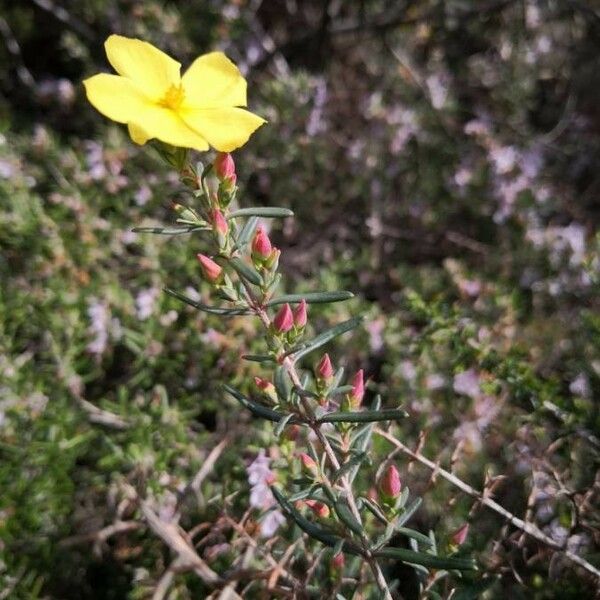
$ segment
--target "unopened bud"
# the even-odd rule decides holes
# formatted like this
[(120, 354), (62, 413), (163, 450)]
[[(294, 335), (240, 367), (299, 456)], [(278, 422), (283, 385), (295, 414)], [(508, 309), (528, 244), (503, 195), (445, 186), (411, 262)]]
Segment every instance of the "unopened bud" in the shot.
[(325, 519), (329, 517), (330, 513), (329, 507), (325, 504), (317, 500), (307, 499), (305, 503), (313, 512), (317, 517)]
[(309, 455), (305, 453), (301, 453), (299, 456), (304, 472), (312, 476), (316, 476), (318, 472), (318, 468), (317, 464)]
[(270, 239), (262, 227), (258, 227), (252, 242), (252, 254), (255, 259), (261, 260), (265, 260), (269, 259), (273, 248)]
[(302, 299), (295, 309), (293, 313), (294, 325), (298, 328), (302, 328), (306, 326), (307, 320), (307, 305), (306, 300)]
[(228, 224), (223, 214), (219, 209), (216, 208), (212, 210), (211, 216), (212, 224), (215, 230), (222, 235), (226, 235), (228, 231)]
[(353, 408), (357, 408), (362, 402), (364, 395), (365, 391), (364, 382), (364, 373), (361, 368), (355, 375), (351, 382), (352, 390), (350, 395), (351, 399), (351, 403)]
[(287, 426), (284, 431), (282, 435), (283, 438), (290, 441), (294, 441), (298, 438), (301, 429), (299, 425), (295, 424)]
[(402, 485), (398, 469), (394, 464), (390, 464), (386, 469), (380, 483), (380, 490), (383, 496), (390, 499), (394, 499), (398, 497), (401, 491)]
[(281, 333), (285, 333), (292, 329), (294, 322), (294, 317), (290, 305), (286, 302), (279, 310), (273, 320), (273, 325), (276, 332)]
[(343, 553), (341, 552), (340, 552), (334, 556), (333, 557), (331, 561), (331, 566), (333, 570), (337, 572), (341, 572), (343, 569), (345, 565), (345, 558)]
[(233, 183), (235, 183), (236, 174), (235, 169), (235, 163), (230, 153), (219, 153), (214, 162), (215, 173), (220, 181), (229, 180), (233, 179)]
[(256, 386), (262, 391), (269, 394), (275, 390), (274, 385), (269, 381), (265, 379), (258, 377), (254, 377), (254, 381)]
[(469, 524), (465, 523), (451, 535), (451, 542), (458, 546), (462, 545), (466, 540), (469, 530)]
[(278, 248), (273, 248), (268, 258), (264, 261), (264, 266), (271, 271), (276, 271), (277, 269), (281, 252)]
[(332, 378), (334, 374), (333, 367), (329, 356), (326, 352), (319, 362), (316, 368), (316, 372), (318, 377), (326, 381)]
[(221, 267), (209, 257), (205, 255), (201, 254), (197, 254), (197, 258), (200, 264), (205, 279), (211, 283), (215, 283), (219, 281), (221, 277), (223, 271)]

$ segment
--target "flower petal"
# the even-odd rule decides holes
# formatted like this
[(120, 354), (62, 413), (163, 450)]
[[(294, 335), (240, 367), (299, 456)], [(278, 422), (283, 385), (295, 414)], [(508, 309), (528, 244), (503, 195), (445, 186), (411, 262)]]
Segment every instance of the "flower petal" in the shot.
[(198, 57), (187, 70), (182, 77), (182, 83), (186, 94), (185, 105), (191, 108), (211, 108), (241, 106), (246, 106), (246, 82), (235, 64), (231, 61), (221, 52), (214, 52)]
[(211, 146), (220, 152), (229, 152), (244, 145), (252, 134), (266, 121), (260, 117), (242, 108), (204, 108), (200, 109), (188, 109), (180, 111), (181, 118), (195, 131), (208, 141)]
[(134, 143), (143, 144), (154, 138), (177, 147), (192, 148), (201, 151), (209, 150), (209, 144), (202, 136), (192, 129), (172, 110), (155, 105), (151, 105), (129, 121), (129, 133)]
[(136, 39), (111, 34), (105, 43), (105, 48), (108, 59), (111, 64), (119, 74), (132, 80), (153, 100), (158, 100), (163, 97), (169, 88), (173, 85), (178, 86), (180, 82), (180, 63), (176, 61), (149, 43)]
[(86, 79), (83, 83), (85, 87), (88, 100), (98, 111), (108, 118), (121, 123), (127, 123), (137, 116), (149, 106), (150, 100), (142, 93), (137, 85), (129, 79), (117, 75), (99, 74)]
[(180, 111), (181, 116), (188, 126), (205, 138), (212, 147), (221, 152), (230, 152), (240, 147), (246, 143), (252, 133), (266, 121), (243, 108), (231, 108), (188, 109)]

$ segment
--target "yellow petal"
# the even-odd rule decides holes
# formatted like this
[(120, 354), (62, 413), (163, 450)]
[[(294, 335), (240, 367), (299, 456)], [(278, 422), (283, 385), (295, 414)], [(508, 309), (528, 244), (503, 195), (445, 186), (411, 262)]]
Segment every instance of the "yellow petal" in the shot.
[(246, 82), (235, 65), (222, 52), (214, 52), (200, 56), (195, 60), (182, 77), (182, 82), (185, 92), (185, 106), (199, 108), (211, 108), (241, 106), (246, 106)]
[(201, 135), (194, 131), (171, 109), (154, 105), (147, 108), (129, 122), (129, 132), (132, 139), (135, 143), (144, 144), (150, 139), (155, 138), (171, 145), (186, 148), (193, 148), (200, 151), (208, 150), (209, 146), (207, 142)]
[(117, 75), (99, 74), (86, 79), (83, 83), (85, 87), (88, 100), (100, 113), (113, 120), (122, 123), (127, 123), (144, 111), (150, 103), (149, 99), (142, 93), (137, 85), (129, 79)]
[(200, 134), (212, 147), (221, 152), (229, 152), (244, 145), (255, 130), (263, 124), (265, 120), (244, 109), (227, 107), (225, 108), (189, 109), (180, 110), (180, 115), (187, 125)]
[(136, 39), (116, 35), (112, 35), (105, 41), (105, 48), (108, 59), (111, 64), (119, 74), (132, 80), (153, 100), (160, 100), (172, 85), (176, 86), (180, 85), (180, 63), (176, 61), (149, 43)]

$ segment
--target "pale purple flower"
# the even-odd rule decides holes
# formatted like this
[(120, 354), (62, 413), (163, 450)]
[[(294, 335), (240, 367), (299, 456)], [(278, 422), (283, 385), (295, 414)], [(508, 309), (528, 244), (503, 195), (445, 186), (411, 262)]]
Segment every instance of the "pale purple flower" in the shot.
[(586, 397), (590, 397), (591, 391), (589, 381), (585, 373), (581, 373), (569, 384), (569, 389), (571, 393), (577, 396)]
[(269, 538), (273, 536), (279, 527), (285, 523), (286, 519), (284, 515), (278, 510), (270, 510), (260, 522), (260, 528), (261, 536), (265, 538)]
[(435, 373), (431, 373), (426, 376), (425, 381), (425, 388), (431, 391), (442, 389), (446, 384), (446, 380), (441, 374)]
[(417, 373), (415, 366), (410, 360), (405, 360), (400, 363), (400, 372), (403, 378), (410, 383), (411, 383), (416, 379)]
[(326, 130), (327, 126), (323, 116), (324, 108), (328, 97), (327, 86), (327, 82), (325, 78), (319, 78), (315, 90), (313, 106), (308, 119), (306, 127), (306, 132), (308, 136), (313, 136)]
[[(250, 496), (250, 506), (266, 511), (275, 505), (276, 501), (270, 489), (269, 485), (274, 480), (275, 474), (269, 469), (270, 459), (266, 454), (264, 449), (261, 449), (259, 453), (251, 464), (246, 469), (249, 483), (251, 487)], [(261, 534), (264, 537), (271, 537), (282, 523), (285, 522), (285, 518), (278, 510), (274, 509), (269, 511), (260, 522)]]
[(481, 393), (478, 374), (473, 368), (454, 375), (453, 388), (456, 393), (468, 396), (472, 398), (477, 398)]
[(369, 343), (370, 347), (373, 352), (379, 352), (384, 347), (384, 342), (382, 334), (384, 330), (385, 326), (384, 319), (380, 318), (375, 320), (370, 321), (366, 326), (369, 336)]
[(93, 299), (88, 307), (87, 313), (91, 322), (87, 332), (94, 336), (93, 339), (87, 346), (87, 350), (93, 354), (100, 355), (105, 351), (109, 337), (109, 332), (110, 314), (106, 305)]
[(137, 318), (141, 320), (145, 320), (153, 314), (157, 298), (159, 294), (159, 290), (153, 287), (141, 290), (138, 294), (135, 301), (137, 310)]
[(148, 185), (144, 184), (135, 192), (134, 197), (135, 201), (138, 206), (144, 206), (152, 197), (152, 190)]
[(449, 91), (449, 75), (446, 73), (434, 73), (426, 78), (426, 82), (432, 106), (437, 110), (441, 109), (446, 102)]

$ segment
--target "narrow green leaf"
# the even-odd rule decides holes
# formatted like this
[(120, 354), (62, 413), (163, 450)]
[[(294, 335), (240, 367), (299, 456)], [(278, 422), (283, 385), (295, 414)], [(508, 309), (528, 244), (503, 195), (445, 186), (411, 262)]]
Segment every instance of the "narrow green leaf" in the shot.
[(433, 546), (431, 539), (427, 536), (415, 530), (408, 528), (396, 526), (394, 528), (397, 533), (404, 535), (421, 543), (428, 547), (428, 548)]
[(353, 532), (360, 537), (361, 537), (365, 534), (364, 529), (354, 516), (345, 501), (339, 498), (334, 504), (334, 510), (341, 521)]
[(191, 233), (197, 231), (203, 231), (211, 229), (200, 225), (189, 225), (191, 226), (179, 227), (154, 227), (150, 226), (138, 227), (133, 228), (131, 231), (135, 233), (147, 233), (165, 235), (177, 235)]
[(305, 347), (294, 355), (294, 359), (298, 360), (307, 354), (324, 345), (336, 337), (357, 327), (363, 319), (363, 317), (359, 316), (340, 323), (326, 330), (308, 342), (307, 342)]
[(358, 423), (398, 420), (409, 416), (404, 410), (398, 409), (384, 409), (386, 410), (372, 411), (373, 410), (350, 412), (336, 412), (330, 413), (318, 419), (317, 422), (321, 423), (334, 422), (349, 422)]
[(292, 414), (288, 414), (281, 418), (274, 429), (274, 433), (277, 438), (279, 438), (285, 428), (295, 416)]
[(199, 302), (195, 301), (181, 293), (169, 288), (164, 288), (164, 292), (174, 297), (199, 310), (208, 313), (223, 316), (229, 316), (248, 315), (252, 313), (248, 309), (238, 308), (224, 308), (205, 305)]
[(284, 367), (280, 366), (275, 368), (274, 379), (274, 384), (277, 394), (279, 398), (282, 402), (287, 402), (289, 399), (289, 392), (288, 377), (287, 372)]
[(344, 394), (351, 392), (353, 390), (353, 386), (351, 385), (342, 385), (344, 386), (339, 386), (334, 388), (329, 392), (328, 396), (332, 397), (333, 396)]
[(351, 458), (340, 467), (332, 476), (332, 482), (334, 483), (355, 467), (357, 467), (368, 458), (367, 454), (364, 452), (360, 452)]
[(241, 359), (247, 360), (252, 362), (267, 363), (272, 363), (276, 361), (272, 356), (268, 355), (245, 354), (247, 355), (242, 355)]
[[(226, 392), (227, 392), (237, 400), (240, 404), (246, 408), (256, 416), (274, 422), (279, 422), (290, 415), (288, 415), (281, 413), (249, 399), (244, 396), (236, 389), (228, 385), (224, 384), (223, 386)], [(294, 416), (290, 417), (287, 422), (288, 424), (299, 423), (298, 419)]]
[(255, 285), (262, 285), (262, 279), (259, 273), (250, 265), (239, 258), (236, 257), (229, 260), (229, 262), (234, 269), (235, 269), (239, 276), (245, 279), (249, 282)]
[(425, 553), (417, 552), (403, 548), (392, 547), (388, 547), (377, 551), (373, 554), (377, 557), (396, 559), (406, 562), (424, 566), (429, 568), (455, 570), (478, 570), (474, 560), (466, 558), (440, 557)]
[[(272, 486), (271, 489), (275, 498), (282, 508), (285, 513), (295, 521), (297, 525), (311, 537), (331, 547), (335, 547), (341, 538), (333, 534), (321, 527), (311, 522), (307, 519), (290, 503), (276, 486)], [(356, 546), (342, 539), (344, 552), (352, 554), (362, 555), (362, 551)]]
[(237, 235), (236, 245), (238, 248), (242, 248), (249, 242), (252, 237), (257, 226), (259, 221), (258, 217), (251, 217), (244, 225), (241, 230), (238, 236)]
[(404, 513), (398, 517), (396, 522), (396, 526), (399, 527), (403, 526), (413, 515), (417, 511), (420, 506), (422, 502), (422, 498), (415, 498), (411, 504), (406, 508)]
[(332, 390), (336, 390), (340, 384), (344, 374), (344, 368), (340, 367), (336, 372), (330, 385), (330, 389)]
[(369, 499), (365, 497), (360, 497), (365, 507), (383, 524), (387, 526), (388, 524), (387, 518), (379, 506)]
[(249, 207), (232, 211), (227, 217), (227, 219), (231, 219), (239, 217), (251, 217), (276, 218), (282, 218), (294, 216), (294, 212), (289, 209), (281, 207)]
[(287, 303), (299, 303), (304, 299), (308, 304), (329, 303), (344, 301), (353, 298), (354, 294), (348, 291), (335, 291), (333, 292), (317, 292), (293, 294), (289, 294), (274, 298), (267, 303), (267, 306), (274, 306)]

